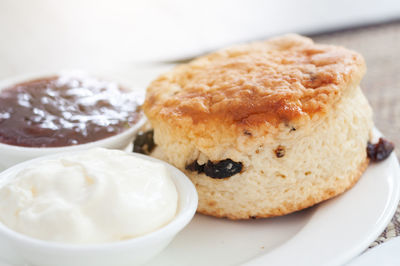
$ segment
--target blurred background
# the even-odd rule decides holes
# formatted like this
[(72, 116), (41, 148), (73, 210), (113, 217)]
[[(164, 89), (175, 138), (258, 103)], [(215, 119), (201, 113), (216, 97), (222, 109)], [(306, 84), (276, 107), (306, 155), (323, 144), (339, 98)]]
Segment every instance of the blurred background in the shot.
[(400, 18), (400, 0), (274, 0), (205, 0), (199, 1), (177, 0), (57, 0), (0, 0), (0, 77), (21, 73), (43, 71), (68, 68), (89, 68), (104, 69), (129, 66), (136, 63), (167, 62), (190, 58), (195, 56), (230, 44), (267, 38), (281, 33), (294, 32), (305, 34), (315, 34), (396, 20)]
[(283, 33), (294, 32), (312, 36), (316, 41), (341, 45), (357, 50), (363, 54), (367, 62), (368, 72), (363, 81), (363, 88), (375, 111), (375, 119), (377, 126), (400, 146), (400, 43), (400, 0), (394, 0), (251, 0), (205, 0), (199, 1), (177, 0), (57, 0), (0, 0), (0, 78), (30, 73), (40, 73), (66, 69), (80, 69), (104, 73), (130, 81), (135, 86), (144, 88), (157, 74), (175, 64), (230, 44), (263, 39)]

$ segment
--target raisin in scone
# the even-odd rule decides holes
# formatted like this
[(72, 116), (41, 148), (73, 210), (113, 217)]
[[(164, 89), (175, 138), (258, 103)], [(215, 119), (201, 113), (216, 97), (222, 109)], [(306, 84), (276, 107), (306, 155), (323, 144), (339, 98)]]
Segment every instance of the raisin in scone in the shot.
[(287, 35), (266, 41), (231, 47), (199, 58), (177, 67), (154, 80), (148, 88), (143, 108), (154, 129), (154, 138), (157, 148), (155, 154), (185, 172), (196, 186), (199, 196), (199, 213), (233, 219), (243, 219), (284, 215), (313, 205), (342, 193), (354, 185), (368, 165), (366, 146), (373, 126), (371, 109), (359, 86), (360, 81), (365, 72), (365, 64), (362, 56), (355, 52), (338, 46), (316, 44), (310, 39), (296, 35)]

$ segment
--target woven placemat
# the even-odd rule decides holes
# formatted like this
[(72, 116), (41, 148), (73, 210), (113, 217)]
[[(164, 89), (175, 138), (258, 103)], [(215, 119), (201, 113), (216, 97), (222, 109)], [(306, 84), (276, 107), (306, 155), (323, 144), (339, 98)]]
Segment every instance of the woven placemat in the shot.
[[(361, 84), (361, 86), (374, 110), (374, 118), (375, 124), (386, 137), (395, 143), (397, 156), (400, 157), (400, 70), (400, 21), (384, 24), (318, 35), (312, 36), (315, 41), (322, 43), (329, 43), (344, 46), (357, 51), (363, 55), (366, 61), (368, 70)], [(400, 235), (400, 204), (394, 216), (385, 230), (376, 241), (372, 243), (370, 247), (373, 247), (394, 237)]]

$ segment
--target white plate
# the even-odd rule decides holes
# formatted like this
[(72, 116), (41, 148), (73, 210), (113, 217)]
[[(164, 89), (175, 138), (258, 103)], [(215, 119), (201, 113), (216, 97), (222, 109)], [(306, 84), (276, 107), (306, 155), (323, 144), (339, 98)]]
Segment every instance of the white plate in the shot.
[(166, 250), (145, 266), (192, 265), (244, 265), (248, 266), (269, 265), (308, 265), (341, 265), (362, 252), (373, 242), (386, 227), (398, 206), (400, 186), (399, 180), (400, 176), (399, 164), (394, 153), (383, 162), (371, 164), (356, 185), (349, 191), (342, 195), (310, 209), (279, 218), (243, 221), (231, 221), (224, 219), (218, 219), (197, 214), (194, 219), (175, 239)]
[(396, 266), (400, 265), (400, 237), (397, 237), (372, 249), (366, 252), (360, 256), (350, 262), (351, 263), (345, 264), (348, 266), (377, 266), (375, 265), (383, 266)]

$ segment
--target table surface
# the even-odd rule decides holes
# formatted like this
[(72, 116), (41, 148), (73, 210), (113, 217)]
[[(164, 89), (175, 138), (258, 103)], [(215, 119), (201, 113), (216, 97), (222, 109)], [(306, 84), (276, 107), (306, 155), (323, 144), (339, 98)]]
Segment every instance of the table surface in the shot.
[[(395, 143), (397, 156), (400, 157), (400, 62), (400, 21), (378, 25), (349, 30), (338, 32), (312, 36), (315, 41), (323, 43), (330, 43), (347, 47), (355, 50), (361, 53), (365, 58), (367, 65), (367, 72), (361, 84), (362, 88), (374, 110), (374, 118), (375, 124), (383, 133), (386, 137)], [(396, 236), (400, 235), (400, 204), (395, 215), (386, 229), (376, 241), (370, 245), (372, 247), (384, 242)]]

